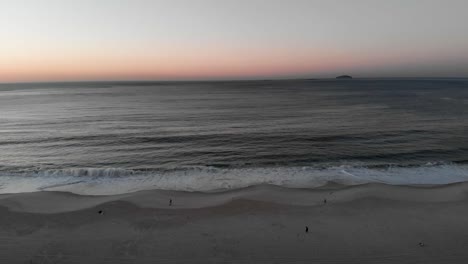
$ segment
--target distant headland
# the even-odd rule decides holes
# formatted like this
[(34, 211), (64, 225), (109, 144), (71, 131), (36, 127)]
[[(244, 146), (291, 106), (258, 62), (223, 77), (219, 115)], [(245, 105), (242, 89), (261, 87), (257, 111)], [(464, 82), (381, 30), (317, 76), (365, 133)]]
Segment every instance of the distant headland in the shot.
[(349, 75), (340, 75), (342, 76), (337, 76), (336, 79), (353, 79), (353, 77)]

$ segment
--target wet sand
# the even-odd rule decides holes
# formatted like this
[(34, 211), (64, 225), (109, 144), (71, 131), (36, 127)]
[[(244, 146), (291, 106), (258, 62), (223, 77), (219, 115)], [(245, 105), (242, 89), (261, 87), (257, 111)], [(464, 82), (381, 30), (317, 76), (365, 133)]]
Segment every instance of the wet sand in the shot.
[(47, 192), (0, 195), (0, 263), (468, 263), (468, 183), (462, 183), (436, 187), (393, 186), (373, 184), (350, 187), (331, 185), (315, 190), (287, 189), (270, 186), (261, 186), (220, 193), (195, 193), (160, 191), (147, 191), (115, 196), (86, 196), (57, 192)]

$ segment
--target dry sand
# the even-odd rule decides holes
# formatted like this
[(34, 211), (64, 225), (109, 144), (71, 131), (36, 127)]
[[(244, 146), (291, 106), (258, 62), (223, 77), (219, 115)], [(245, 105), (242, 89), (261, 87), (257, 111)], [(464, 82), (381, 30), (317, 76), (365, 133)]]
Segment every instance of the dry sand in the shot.
[[(209, 194), (160, 191), (149, 191), (113, 196), (81, 196), (68, 193), (46, 192), (0, 195), (0, 263), (468, 263), (468, 183), (463, 183), (437, 187), (418, 187), (378, 185), (374, 184), (351, 187), (330, 186), (314, 190), (286, 189), (269, 186), (254, 187), (236, 191)], [(169, 207), (169, 199), (173, 199), (173, 205)]]

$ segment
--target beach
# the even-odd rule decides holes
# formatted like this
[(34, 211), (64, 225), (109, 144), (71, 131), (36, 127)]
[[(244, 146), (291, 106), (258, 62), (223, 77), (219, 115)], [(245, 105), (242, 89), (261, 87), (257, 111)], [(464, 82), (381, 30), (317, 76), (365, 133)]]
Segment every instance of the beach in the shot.
[(155, 190), (109, 196), (85, 196), (60, 192), (42, 192), (0, 195), (0, 262), (5, 263), (463, 263), (468, 257), (468, 212), (468, 183), (459, 183), (441, 186), (392, 186), (380, 184), (368, 184), (356, 186), (345, 186), (330, 184), (318, 189), (290, 189), (265, 185), (224, 192), (210, 193), (162, 191)]

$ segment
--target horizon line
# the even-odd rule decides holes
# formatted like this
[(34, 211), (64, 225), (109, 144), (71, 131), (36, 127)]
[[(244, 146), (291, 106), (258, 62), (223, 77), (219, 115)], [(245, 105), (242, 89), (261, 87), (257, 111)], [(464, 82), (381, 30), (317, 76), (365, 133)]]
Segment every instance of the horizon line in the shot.
[(148, 80), (144, 79), (126, 80), (75, 80), (53, 81), (29, 81), (7, 82), (0, 82), (0, 85), (17, 84), (60, 84), (83, 83), (159, 83), (185, 83), (208, 82), (237, 82), (260, 81), (285, 81), (306, 80), (310, 81), (317, 80), (315, 81), (328, 80), (348, 81), (351, 80), (374, 80), (397, 79), (468, 79), (468, 77), (354, 77), (351, 75), (353, 79), (338, 79), (335, 77), (326, 77), (296, 78), (256, 78), (248, 79), (250, 78), (242, 79), (198, 79), (176, 80)]

